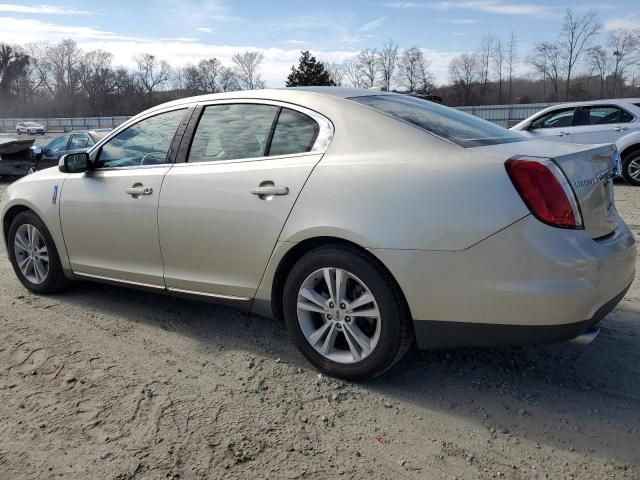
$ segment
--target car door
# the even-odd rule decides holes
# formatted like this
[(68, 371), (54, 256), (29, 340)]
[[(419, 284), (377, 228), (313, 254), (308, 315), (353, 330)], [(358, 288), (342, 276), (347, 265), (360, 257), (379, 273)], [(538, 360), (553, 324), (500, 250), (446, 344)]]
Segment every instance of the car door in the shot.
[(634, 130), (637, 130), (639, 125), (633, 122), (636, 118), (630, 113), (616, 105), (589, 105), (583, 107), (578, 117), (577, 125), (573, 129), (573, 143), (586, 144), (615, 143), (618, 139)]
[(97, 277), (150, 286), (164, 288), (162, 262), (158, 238), (157, 217), (158, 201), (163, 179), (171, 167), (175, 149), (173, 142), (178, 140), (176, 132), (187, 111), (183, 108), (153, 114), (123, 129), (91, 152), (93, 169), (86, 173), (70, 174), (64, 182), (60, 199), (61, 224), (72, 270), (80, 276)]
[(236, 101), (232, 103), (218, 103), (204, 106), (198, 120), (196, 113), (193, 120), (197, 125), (189, 151), (184, 153), (183, 163), (177, 163), (165, 178), (159, 206), (159, 228), (167, 288), (177, 292), (206, 294), (216, 297), (245, 301), (253, 297), (279, 235), (296, 199), (313, 168), (321, 158), (332, 125), (321, 116), (298, 107), (285, 108), (279, 104)]
[(572, 139), (571, 128), (574, 121), (574, 117), (576, 112), (576, 107), (565, 107), (550, 111), (534, 119), (531, 123), (530, 127), (520, 133), (530, 138), (561, 142), (567, 143), (571, 143)]
[(61, 156), (67, 151), (70, 138), (70, 135), (63, 135), (52, 140), (43, 150), (38, 162), (38, 169), (43, 169), (58, 165), (58, 162)]

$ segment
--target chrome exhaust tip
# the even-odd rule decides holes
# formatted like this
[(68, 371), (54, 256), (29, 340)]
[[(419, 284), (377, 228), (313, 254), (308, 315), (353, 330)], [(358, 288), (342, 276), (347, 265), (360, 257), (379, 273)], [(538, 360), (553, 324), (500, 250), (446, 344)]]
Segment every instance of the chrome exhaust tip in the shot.
[(569, 341), (570, 343), (582, 345), (588, 345), (599, 335), (600, 329), (593, 328), (589, 330)]

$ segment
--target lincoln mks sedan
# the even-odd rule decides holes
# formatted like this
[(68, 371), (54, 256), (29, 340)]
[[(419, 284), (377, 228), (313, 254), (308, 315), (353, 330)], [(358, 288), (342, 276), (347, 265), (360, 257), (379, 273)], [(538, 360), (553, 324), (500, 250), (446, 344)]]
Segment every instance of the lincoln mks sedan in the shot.
[(39, 171), (8, 186), (2, 202), (2, 226), (8, 254), (19, 281), (36, 294), (51, 294), (68, 286), (71, 280), (93, 280), (229, 304), (260, 315), (284, 319), (295, 345), (319, 370), (344, 379), (363, 380), (380, 374), (396, 364), (413, 344), (419, 349), (538, 344), (594, 337), (595, 325), (620, 301), (634, 278), (636, 249), (633, 235), (617, 213), (611, 179), (619, 172), (620, 155), (614, 145), (573, 145), (533, 140), (458, 111), (418, 98), (364, 89), (313, 88), (237, 92), (189, 98), (162, 105), (135, 116), (85, 152), (63, 156), (58, 167)]

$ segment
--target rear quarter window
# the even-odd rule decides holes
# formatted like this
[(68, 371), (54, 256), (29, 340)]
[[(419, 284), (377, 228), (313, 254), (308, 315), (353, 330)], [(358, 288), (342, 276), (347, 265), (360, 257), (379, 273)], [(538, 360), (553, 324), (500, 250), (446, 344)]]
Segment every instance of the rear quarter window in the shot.
[(413, 125), (466, 148), (523, 141), (524, 137), (516, 133), (484, 120), (466, 113), (425, 100), (403, 95), (373, 95), (369, 96), (353, 97), (350, 100), (367, 106)]

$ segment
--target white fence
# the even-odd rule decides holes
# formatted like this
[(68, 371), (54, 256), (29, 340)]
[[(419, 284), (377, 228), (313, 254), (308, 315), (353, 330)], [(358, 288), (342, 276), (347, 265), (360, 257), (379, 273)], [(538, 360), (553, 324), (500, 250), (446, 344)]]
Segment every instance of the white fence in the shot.
[(34, 121), (46, 126), (48, 130), (55, 131), (61, 131), (68, 132), (74, 130), (108, 128), (114, 128), (123, 123), (131, 117), (128, 116), (116, 116), (112, 117), (87, 117), (65, 118), (0, 118), (0, 131), (11, 132), (15, 132), (16, 125), (21, 122), (28, 121)]
[(491, 105), (477, 106), (472, 106), (456, 107), (457, 109), (474, 115), (484, 119), (508, 128), (536, 113), (541, 110), (550, 106), (555, 105), (555, 103), (534, 103), (530, 104)]
[[(112, 117), (57, 118), (10, 118), (0, 119), (0, 131), (15, 132), (16, 123), (27, 121), (35, 121), (44, 125), (51, 131), (68, 131), (84, 129), (109, 128), (114, 128), (123, 123), (131, 117), (128, 116), (116, 116)], [(455, 107), (458, 109), (505, 127), (510, 127), (522, 120), (545, 108), (555, 104), (551, 103), (536, 103), (532, 104), (491, 105)]]

